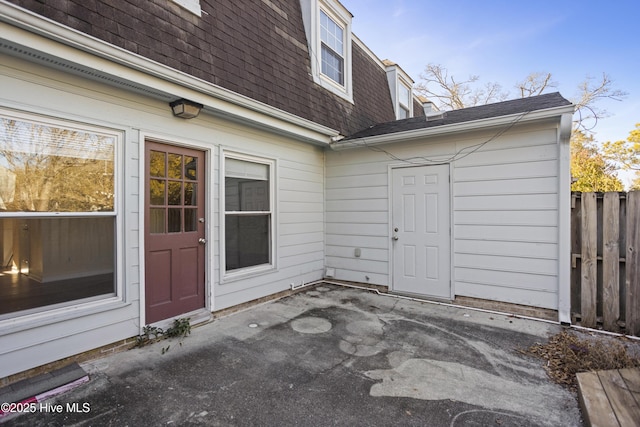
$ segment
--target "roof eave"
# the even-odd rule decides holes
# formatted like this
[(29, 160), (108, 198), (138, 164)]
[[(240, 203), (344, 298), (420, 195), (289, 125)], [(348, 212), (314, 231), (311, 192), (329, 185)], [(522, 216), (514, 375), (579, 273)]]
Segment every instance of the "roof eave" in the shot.
[(120, 79), (141, 85), (147, 85), (149, 76), (163, 82), (153, 88), (179, 98), (186, 98), (204, 105), (206, 111), (251, 122), (256, 126), (267, 128), (296, 137), (306, 142), (323, 146), (327, 146), (332, 139), (339, 137), (340, 132), (336, 130), (240, 94), (159, 63), (68, 27), (27, 10), (4, 0), (0, 0), (0, 27), (4, 27), (1, 33), (3, 39), (29, 48), (56, 55), (63, 60), (84, 65), (87, 59), (97, 61), (93, 66), (105, 73), (110, 74), (116, 79)]
[(334, 151), (356, 148), (394, 143), (434, 137), (439, 136), (466, 132), (479, 129), (509, 125), (516, 121), (520, 123), (530, 122), (544, 119), (548, 119), (556, 116), (560, 118), (564, 114), (568, 113), (573, 114), (574, 110), (574, 105), (570, 104), (561, 106), (521, 113), (516, 113), (502, 116), (432, 127), (413, 130), (359, 138), (342, 141), (333, 142), (329, 145)]

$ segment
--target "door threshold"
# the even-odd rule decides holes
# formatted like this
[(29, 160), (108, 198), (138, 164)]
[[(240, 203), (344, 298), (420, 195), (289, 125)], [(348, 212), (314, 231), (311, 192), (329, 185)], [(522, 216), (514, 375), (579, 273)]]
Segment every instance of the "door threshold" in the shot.
[(389, 292), (391, 294), (409, 298), (412, 298), (417, 300), (430, 301), (441, 303), (453, 303), (453, 300), (451, 298), (435, 296), (426, 294), (414, 293), (409, 292), (397, 291), (391, 289)]
[(181, 314), (170, 318), (158, 321), (150, 325), (151, 326), (163, 329), (164, 330), (170, 328), (173, 324), (175, 320), (180, 319), (189, 319), (189, 324), (192, 326), (200, 325), (208, 322), (213, 319), (212, 313), (205, 308), (201, 309), (195, 310), (190, 312)]

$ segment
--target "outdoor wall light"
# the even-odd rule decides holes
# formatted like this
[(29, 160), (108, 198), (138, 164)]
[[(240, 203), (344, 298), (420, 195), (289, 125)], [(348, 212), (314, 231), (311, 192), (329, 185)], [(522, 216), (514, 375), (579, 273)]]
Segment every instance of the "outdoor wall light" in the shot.
[(197, 117), (204, 105), (184, 99), (179, 99), (170, 103), (174, 116), (186, 119), (189, 119)]

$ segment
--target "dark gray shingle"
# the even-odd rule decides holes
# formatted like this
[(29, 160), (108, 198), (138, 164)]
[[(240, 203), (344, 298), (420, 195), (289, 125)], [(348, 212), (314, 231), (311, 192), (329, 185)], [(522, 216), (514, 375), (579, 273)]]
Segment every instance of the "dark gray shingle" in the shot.
[(424, 116), (377, 124), (348, 136), (343, 141), (353, 139), (383, 135), (454, 124), (515, 114), (541, 110), (562, 106), (571, 105), (569, 101), (562, 97), (558, 92), (526, 98), (523, 98), (445, 112), (444, 117), (426, 120)]

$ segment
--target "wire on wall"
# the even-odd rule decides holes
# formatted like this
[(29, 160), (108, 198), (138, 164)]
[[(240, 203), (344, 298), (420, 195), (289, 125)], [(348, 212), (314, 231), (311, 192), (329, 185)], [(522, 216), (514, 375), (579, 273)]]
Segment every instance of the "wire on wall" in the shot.
[(449, 164), (463, 159), (479, 150), (483, 147), (501, 136), (510, 130), (528, 114), (532, 111), (527, 111), (522, 113), (515, 118), (508, 124), (486, 140), (478, 144), (462, 148), (452, 155), (451, 157), (443, 159), (434, 159), (423, 156), (414, 156), (405, 158), (399, 157), (388, 151), (377, 146), (370, 145), (367, 143), (366, 138), (362, 138), (362, 145), (372, 151), (382, 153), (393, 160), (413, 165), (426, 165)]

